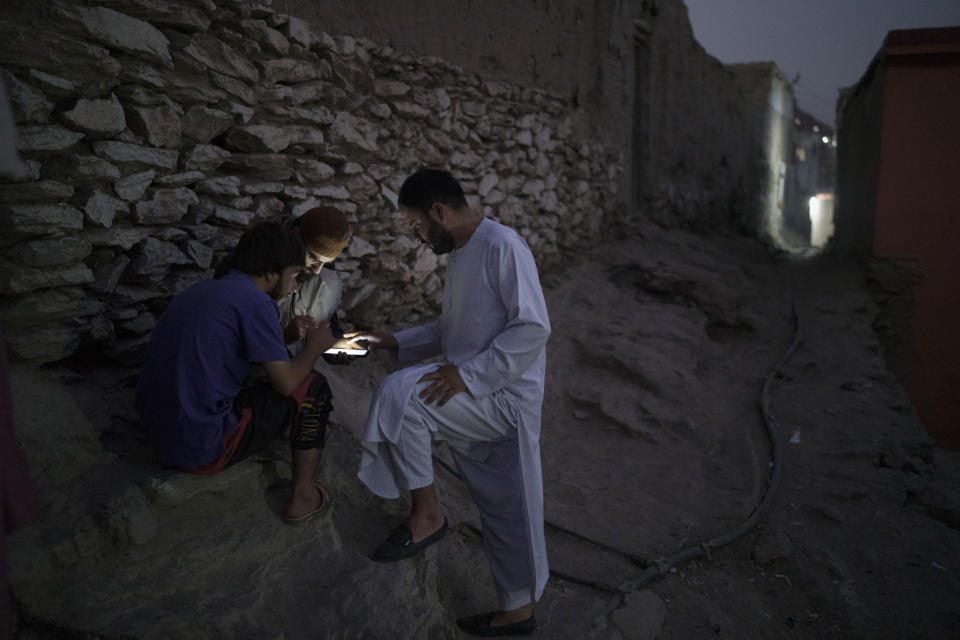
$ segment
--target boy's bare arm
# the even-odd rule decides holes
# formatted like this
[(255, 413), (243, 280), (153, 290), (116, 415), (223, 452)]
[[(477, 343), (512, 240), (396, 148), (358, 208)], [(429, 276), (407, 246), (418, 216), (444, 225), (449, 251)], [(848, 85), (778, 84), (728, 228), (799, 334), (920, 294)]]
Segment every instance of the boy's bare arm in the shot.
[(328, 323), (306, 329), (304, 349), (288, 361), (272, 361), (263, 363), (272, 387), (279, 393), (285, 396), (291, 395), (303, 381), (313, 368), (316, 361), (326, 349), (330, 348), (336, 340), (331, 333)]

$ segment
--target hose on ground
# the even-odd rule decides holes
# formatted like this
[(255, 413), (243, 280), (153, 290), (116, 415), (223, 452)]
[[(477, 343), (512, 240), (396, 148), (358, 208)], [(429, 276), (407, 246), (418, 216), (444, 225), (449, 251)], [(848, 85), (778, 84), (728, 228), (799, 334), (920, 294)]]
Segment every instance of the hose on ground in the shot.
[(798, 306), (795, 298), (792, 305), (795, 328), (794, 338), (790, 346), (765, 376), (760, 397), (760, 409), (770, 444), (772, 469), (767, 490), (762, 500), (747, 519), (737, 527), (698, 545), (689, 547), (658, 561), (656, 565), (646, 569), (636, 576), (620, 585), (619, 590), (624, 593), (632, 592), (680, 564), (701, 556), (709, 556), (710, 552), (739, 538), (755, 527), (769, 510), (777, 493), (782, 473), (782, 451), (778, 434), (779, 425), (770, 407), (770, 389), (773, 381), (780, 373), (781, 368), (787, 363), (802, 342), (801, 324)]
[[(696, 545), (691, 546), (651, 563), (636, 555), (595, 540), (550, 521), (544, 521), (547, 527), (564, 533), (581, 541), (621, 556), (644, 568), (640, 573), (616, 586), (580, 577), (551, 569), (550, 573), (556, 578), (606, 592), (618, 592), (625, 595), (638, 589), (653, 580), (666, 574), (679, 565), (702, 556), (710, 558), (712, 550), (719, 548), (741, 537), (754, 528), (768, 512), (777, 494), (782, 473), (782, 450), (778, 435), (779, 424), (771, 409), (770, 391), (772, 383), (780, 373), (781, 368), (788, 362), (802, 342), (801, 319), (795, 298), (792, 304), (794, 324), (794, 337), (789, 347), (765, 375), (759, 400), (759, 407), (770, 445), (771, 459), (768, 465), (771, 471), (766, 492), (761, 501), (749, 516), (737, 527)], [(450, 474), (462, 481), (460, 474), (447, 463), (434, 455), (434, 461)], [(469, 528), (482, 536), (482, 532), (468, 523)]]

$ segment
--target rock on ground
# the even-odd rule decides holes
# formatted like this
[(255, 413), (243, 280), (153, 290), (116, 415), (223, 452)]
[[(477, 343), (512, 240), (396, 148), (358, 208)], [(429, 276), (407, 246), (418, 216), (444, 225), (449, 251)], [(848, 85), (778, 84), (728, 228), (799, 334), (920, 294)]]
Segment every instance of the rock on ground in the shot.
[[(555, 639), (700, 638), (951, 637), (960, 626), (959, 454), (934, 450), (896, 379), (887, 371), (872, 326), (874, 313), (856, 266), (823, 259), (800, 264), (771, 255), (751, 241), (644, 229), (644, 240), (608, 244), (543, 277), (554, 330), (550, 340), (542, 442), (548, 545), (554, 575), (537, 610), (539, 637)], [(137, 371), (79, 361), (43, 370), (14, 369), (14, 388), (20, 443), (44, 505), (38, 521), (11, 539), (11, 573), (22, 637), (157, 638), (459, 638), (454, 619), (493, 607), (493, 592), (469, 495), (444, 465), (436, 466), (436, 481), (453, 531), (443, 542), (407, 564), (379, 565), (368, 554), (406, 511), (406, 500), (384, 501), (373, 496), (355, 479), (359, 433), (372, 389), (388, 367), (388, 360), (372, 356), (343, 368), (324, 367), (336, 398), (321, 477), (336, 493), (330, 520), (293, 528), (279, 521), (289, 469), (284, 446), (212, 478), (183, 477), (160, 468), (138, 430), (132, 400)], [(731, 530), (749, 516), (768, 490), (770, 445), (756, 405), (764, 377), (794, 339), (791, 305), (795, 297), (802, 322), (802, 345), (772, 379), (771, 401), (784, 462), (779, 491), (760, 528), (688, 562), (671, 567), (635, 592), (619, 593), (618, 587), (668, 556)]]

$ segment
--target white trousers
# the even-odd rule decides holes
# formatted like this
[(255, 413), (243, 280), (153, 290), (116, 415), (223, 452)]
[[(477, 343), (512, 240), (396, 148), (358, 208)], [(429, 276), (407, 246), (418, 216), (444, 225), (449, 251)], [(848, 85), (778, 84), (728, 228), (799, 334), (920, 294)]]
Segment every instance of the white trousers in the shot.
[(434, 482), (431, 451), (433, 442), (446, 440), (479, 511), (484, 537), (484, 546), (496, 587), (500, 609), (509, 610), (531, 603), (531, 586), (534, 580), (522, 482), (517, 434), (517, 408), (509, 394), (501, 391), (478, 399), (465, 392), (457, 394), (441, 407), (426, 403), (417, 395), (431, 383), (416, 383), (416, 379), (437, 365), (425, 365), (403, 370), (386, 377), (374, 395), (363, 437), (364, 450), (358, 476), (375, 494), (388, 498), (398, 497), (399, 491), (426, 487)]

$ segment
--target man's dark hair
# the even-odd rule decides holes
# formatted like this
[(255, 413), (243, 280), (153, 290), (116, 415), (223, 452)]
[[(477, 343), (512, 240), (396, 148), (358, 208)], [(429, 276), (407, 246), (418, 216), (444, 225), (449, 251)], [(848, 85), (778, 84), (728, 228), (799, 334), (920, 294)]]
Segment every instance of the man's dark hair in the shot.
[(293, 266), (303, 266), (305, 262), (305, 248), (299, 233), (295, 230), (272, 221), (257, 224), (243, 233), (233, 254), (231, 268), (237, 269), (252, 276), (261, 276), (271, 273), (281, 273), (285, 268)]
[(458, 209), (468, 206), (462, 188), (456, 179), (448, 172), (444, 170), (427, 168), (422, 168), (406, 179), (401, 187), (398, 198), (398, 204), (402, 207), (427, 213), (434, 202), (440, 202), (454, 209)]

